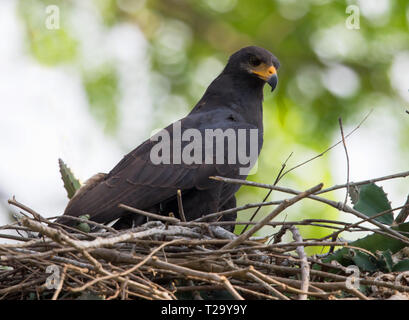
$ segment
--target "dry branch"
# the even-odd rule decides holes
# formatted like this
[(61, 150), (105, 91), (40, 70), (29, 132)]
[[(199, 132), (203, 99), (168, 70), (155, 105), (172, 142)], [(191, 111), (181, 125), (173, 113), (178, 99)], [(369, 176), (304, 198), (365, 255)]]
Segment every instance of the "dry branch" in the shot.
[[(286, 188), (246, 181), (215, 177), (214, 179), (228, 183), (242, 184), (274, 190), (294, 195), (290, 199), (253, 204), (210, 214), (194, 221), (185, 221), (181, 193), (178, 193), (180, 220), (173, 217), (165, 217), (120, 204), (123, 209), (160, 221), (151, 221), (132, 229), (120, 231), (101, 225), (97, 232), (85, 233), (72, 228), (68, 232), (60, 225), (13, 199), (9, 202), (25, 212), (18, 222), (1, 227), (8, 234), (0, 235), (0, 239), (12, 239), (13, 243), (0, 244), (0, 299), (76, 299), (80, 295), (112, 299), (177, 299), (190, 292), (192, 299), (201, 299), (201, 292), (223, 291), (227, 297), (235, 299), (340, 299), (344, 298), (363, 299), (385, 298), (385, 292), (397, 292), (405, 296), (409, 291), (408, 279), (399, 274), (391, 275), (391, 280), (381, 281), (369, 273), (360, 273), (359, 282), (374, 289), (370, 295), (346, 286), (348, 275), (345, 267), (322, 262), (318, 257), (307, 257), (305, 247), (313, 246), (328, 247), (352, 247), (345, 242), (322, 239), (302, 239), (296, 225), (307, 225), (323, 228), (333, 228), (337, 234), (343, 231), (373, 231), (409, 244), (407, 237), (386, 227), (381, 228), (378, 223), (342, 203), (319, 197), (322, 184), (303, 192)], [(334, 220), (308, 219), (301, 221), (271, 221), (287, 208), (304, 199), (311, 199), (356, 215), (361, 220), (352, 224)], [(275, 206), (267, 216), (259, 221), (244, 221), (238, 222), (214, 221), (216, 216), (244, 209), (271, 205)], [(265, 226), (281, 226), (273, 242), (265, 243), (263, 238), (253, 236)], [(230, 224), (247, 224), (250, 228), (238, 236), (221, 227)], [(47, 279), (53, 275), (46, 272), (48, 266), (54, 266), (59, 272), (53, 287), (47, 287)], [(293, 235), (293, 241), (283, 241), (282, 236), (289, 230)], [(369, 229), (360, 225), (365, 221), (373, 224), (380, 229)], [(354, 248), (370, 254), (366, 249)], [(325, 189), (331, 191), (342, 186)], [(313, 264), (321, 269), (312, 268)]]

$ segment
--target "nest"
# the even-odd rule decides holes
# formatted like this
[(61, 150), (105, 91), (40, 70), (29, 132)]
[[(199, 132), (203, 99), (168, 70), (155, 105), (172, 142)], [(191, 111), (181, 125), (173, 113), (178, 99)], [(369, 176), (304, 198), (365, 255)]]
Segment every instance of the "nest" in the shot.
[[(79, 218), (79, 223), (93, 224), (99, 228), (99, 232), (86, 232), (67, 229), (13, 199), (9, 203), (20, 208), (22, 216), (15, 222), (0, 228), (4, 230), (13, 230), (13, 234), (0, 234), (1, 238), (14, 239), (13, 243), (0, 244), (0, 299), (140, 299), (157, 300), (190, 299), (308, 299), (360, 299), (409, 298), (409, 273), (377, 273), (361, 272), (358, 278), (354, 278), (346, 267), (338, 263), (325, 263), (320, 256), (307, 256), (304, 248), (308, 246), (326, 246), (331, 248), (348, 246), (348, 243), (329, 239), (303, 239), (298, 230), (298, 225), (306, 224), (320, 226), (320, 221), (307, 220), (299, 222), (272, 222), (273, 218), (290, 206), (307, 197), (315, 199), (322, 188), (321, 184), (304, 192), (292, 191), (293, 197), (274, 203), (276, 207), (260, 221), (237, 222), (217, 221), (215, 217), (244, 209), (273, 204), (268, 202), (245, 206), (213, 214), (188, 222), (172, 217), (156, 216), (134, 208), (126, 207), (129, 211), (150, 216), (151, 221), (130, 230), (118, 230)], [(227, 224), (247, 224), (253, 226), (238, 236), (222, 228)], [(265, 225), (274, 226), (275, 234), (267, 238), (258, 238), (253, 235)], [(326, 200), (328, 204), (348, 212), (351, 208)], [(346, 223), (332, 221), (337, 231), (345, 229)], [(353, 285), (356, 280), (367, 289), (365, 294)], [(285, 242), (281, 239), (288, 232), (294, 240)], [(351, 225), (356, 230), (362, 230), (358, 224)]]

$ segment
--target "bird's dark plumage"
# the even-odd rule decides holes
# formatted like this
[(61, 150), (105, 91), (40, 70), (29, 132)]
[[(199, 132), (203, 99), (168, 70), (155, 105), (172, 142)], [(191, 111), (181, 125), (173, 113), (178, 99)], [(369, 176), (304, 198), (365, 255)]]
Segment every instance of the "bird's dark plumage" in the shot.
[[(174, 163), (172, 137), (177, 135), (175, 127), (171, 125), (165, 128), (170, 137), (170, 163), (155, 164), (151, 158), (152, 148), (160, 141), (147, 140), (123, 158), (108, 174), (99, 176), (85, 185), (70, 201), (63, 215), (56, 222), (74, 226), (75, 222), (65, 216), (79, 216), (88, 214), (91, 220), (101, 223), (107, 223), (119, 218), (114, 227), (119, 228), (130, 227), (132, 222), (138, 224), (144, 222), (144, 217), (125, 211), (117, 206), (122, 203), (140, 209), (166, 215), (172, 212), (178, 216), (177, 193), (178, 188), (182, 191), (184, 213), (187, 220), (193, 220), (203, 215), (234, 207), (236, 203), (234, 195), (240, 186), (211, 180), (208, 176), (222, 176), (234, 178), (246, 178), (239, 171), (241, 164), (228, 162), (227, 148), (224, 150), (222, 163), (216, 161), (215, 154), (212, 163)], [(233, 54), (221, 74), (211, 83), (201, 99), (189, 114), (179, 122), (181, 135), (189, 129), (194, 129), (204, 137), (208, 129), (232, 129), (236, 133), (240, 129), (257, 129), (258, 156), (261, 149), (263, 140), (263, 118), (262, 105), (264, 84), (269, 83), (273, 89), (277, 83), (276, 71), (279, 66), (278, 60), (268, 51), (260, 47), (251, 46), (242, 49)], [(250, 140), (247, 133), (246, 145), (247, 151), (250, 150)], [(190, 140), (181, 142), (182, 149), (189, 144)], [(233, 220), (236, 215), (222, 218)]]

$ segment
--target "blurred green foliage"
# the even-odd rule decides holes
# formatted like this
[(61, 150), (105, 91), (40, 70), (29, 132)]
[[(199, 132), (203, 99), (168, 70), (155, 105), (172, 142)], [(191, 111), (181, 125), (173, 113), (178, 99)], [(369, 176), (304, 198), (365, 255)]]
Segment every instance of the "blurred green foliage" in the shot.
[[(117, 128), (118, 122), (118, 101), (119, 95), (118, 80), (115, 67), (105, 64), (95, 67), (88, 67), (82, 60), (83, 58), (79, 52), (79, 48), (78, 42), (75, 38), (71, 29), (72, 23), (69, 14), (73, 9), (73, 3), (68, 1), (58, 0), (20, 0), (18, 8), (19, 12), (25, 23), (27, 40), (30, 51), (39, 63), (49, 66), (55, 66), (63, 64), (73, 63), (83, 74), (83, 84), (89, 103), (90, 111), (101, 124), (104, 130), (108, 133), (114, 133)], [(117, 19), (116, 14), (115, 1), (103, 1), (97, 0), (96, 3), (104, 22), (108, 25), (113, 25)], [(53, 12), (47, 12), (47, 6), (58, 6), (59, 29), (48, 29), (46, 26), (46, 18), (51, 16)]]
[(72, 61), (76, 58), (77, 52), (77, 42), (63, 23), (61, 24), (59, 29), (48, 30), (45, 26), (45, 21), (44, 17), (45, 13), (45, 5), (53, 5), (57, 2), (61, 9), (60, 10), (61, 15), (60, 20), (61, 22), (65, 21), (64, 14), (68, 9), (67, 4), (60, 1), (45, 1), (28, 0), (19, 2), (19, 12), (25, 22), (27, 41), (31, 51), (35, 58), (42, 64), (52, 66)]
[(108, 132), (114, 132), (118, 124), (118, 111), (117, 106), (118, 94), (118, 79), (114, 68), (110, 66), (106, 66), (92, 72), (86, 73), (83, 80), (85, 89), (89, 100), (90, 108), (91, 113), (104, 125), (104, 129)]
[[(256, 0), (93, 0), (105, 26), (109, 28), (123, 22), (133, 23), (141, 29), (150, 44), (150, 63), (153, 71), (161, 80), (152, 85), (161, 86), (165, 84), (170, 88), (168, 96), (154, 96), (155, 120), (158, 125), (168, 125), (169, 114), (175, 113), (179, 117), (184, 116), (201, 96), (210, 82), (222, 69), (230, 54), (244, 46), (259, 45), (272, 51), (280, 60), (279, 85), (273, 95), (266, 91), (264, 108), (265, 142), (258, 166), (258, 173), (249, 179), (272, 184), (288, 154), (295, 151), (287, 166), (291, 167), (326, 149), (335, 137), (339, 137), (338, 117), (342, 117), (344, 123), (354, 125), (364, 118), (370, 108), (386, 108), (396, 116), (396, 123), (402, 127), (402, 135), (393, 139), (401, 141), (402, 155), (409, 155), (407, 140), (409, 127), (398, 106), (404, 103), (390, 82), (390, 69), (396, 54), (409, 49), (408, 25), (409, 7), (407, 0), (386, 1), (387, 5), (383, 10), (360, 12), (360, 30), (351, 30), (346, 27), (346, 6), (361, 3), (353, 0)], [(71, 1), (20, 0), (20, 11), (26, 26), (28, 42), (33, 55), (41, 64), (52, 65), (74, 61), (82, 68), (76, 41), (62, 20), (62, 27), (57, 33), (45, 29), (39, 15), (49, 3), (60, 5), (63, 17), (70, 9)], [(83, 83), (90, 103), (90, 109), (108, 132), (114, 133), (118, 125), (117, 101), (120, 94), (115, 64), (100, 70), (85, 71)], [(332, 183), (328, 157), (324, 157), (287, 175), (282, 181), (285, 185), (300, 188), (308, 187), (322, 181), (326, 184)], [(301, 208), (296, 205), (292, 213), (297, 218), (335, 218), (338, 212), (306, 201)], [(261, 201), (265, 192), (252, 188), (242, 188), (239, 193), (239, 204)], [(307, 228), (303, 229), (304, 236), (321, 237), (327, 230)], [(281, 197), (273, 193), (273, 198)], [(240, 219), (248, 219), (244, 214)], [(300, 174), (304, 170), (308, 175)]]
[(116, 0), (93, 0), (93, 2), (99, 10), (103, 19), (103, 21), (106, 25), (111, 26), (115, 24), (120, 19), (119, 15), (120, 11), (117, 9)]

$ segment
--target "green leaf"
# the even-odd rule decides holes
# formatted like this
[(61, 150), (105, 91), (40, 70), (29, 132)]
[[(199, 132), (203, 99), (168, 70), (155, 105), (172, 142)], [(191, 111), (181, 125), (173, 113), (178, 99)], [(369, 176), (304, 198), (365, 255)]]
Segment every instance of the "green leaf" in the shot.
[(405, 260), (400, 261), (394, 265), (392, 271), (397, 272), (409, 271), (409, 259), (405, 259)]
[(64, 183), (64, 187), (67, 192), (67, 195), (70, 200), (74, 195), (77, 190), (81, 187), (81, 183), (80, 182), (74, 175), (69, 167), (64, 163), (62, 159), (59, 159), (59, 165), (61, 176), (62, 179)]
[(354, 205), (356, 205), (359, 199), (359, 186), (354, 185), (350, 185), (348, 189), (348, 193), (350, 197), (351, 203)]
[(350, 255), (352, 259), (356, 266), (358, 266), (361, 270), (368, 271), (372, 272), (378, 270), (378, 267), (374, 258), (367, 254), (358, 250), (351, 249), (350, 251)]
[[(375, 216), (379, 213), (389, 210), (392, 210), (386, 194), (381, 187), (379, 187), (373, 183), (362, 185), (359, 190), (359, 197), (358, 202), (354, 205), (354, 209), (364, 214), (369, 217)], [(380, 222), (389, 225), (393, 224), (393, 212), (387, 213), (374, 219)]]
[[(390, 250), (391, 254), (395, 253), (405, 247), (405, 245), (402, 241), (392, 238), (376, 233), (363, 237), (357, 240), (350, 243), (351, 246), (362, 248), (372, 252), (372, 253), (376, 254), (377, 251), (386, 251)], [(332, 254), (323, 259), (325, 262), (329, 262), (335, 260), (345, 266), (349, 264), (351, 260), (348, 255), (349, 251), (349, 248), (343, 248), (336, 251)], [(397, 231), (409, 232), (409, 222), (390, 228)]]

